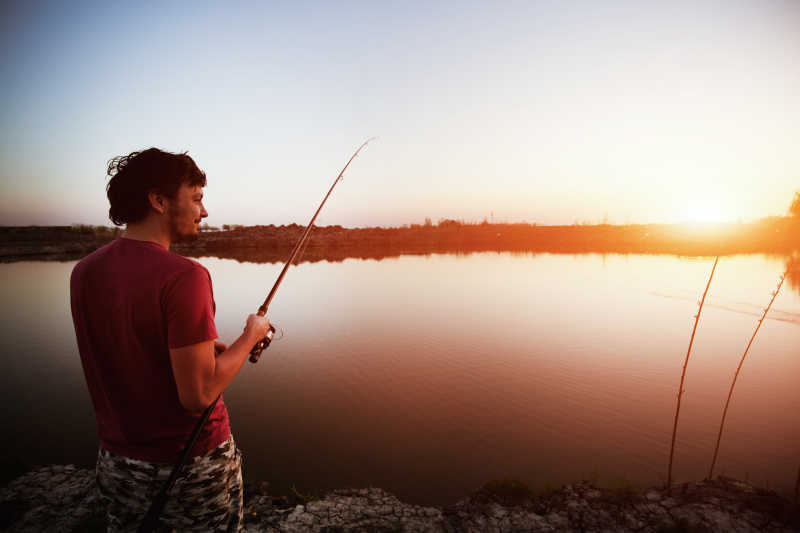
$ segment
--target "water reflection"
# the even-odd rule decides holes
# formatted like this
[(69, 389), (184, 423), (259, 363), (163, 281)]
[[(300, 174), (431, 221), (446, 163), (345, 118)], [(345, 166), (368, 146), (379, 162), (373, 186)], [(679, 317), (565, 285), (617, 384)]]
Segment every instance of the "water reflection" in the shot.
[[(336, 250), (326, 249), (322, 250), (312, 249), (302, 251), (293, 264), (326, 262), (331, 263), (340, 263), (348, 259), (372, 260), (381, 261), (387, 259), (394, 259), (404, 256), (421, 256), (426, 257), (443, 255), (424, 250), (416, 252), (410, 250), (401, 252), (393, 251), (381, 252), (378, 248), (369, 253), (354, 253), (345, 249)], [(288, 255), (284, 250), (252, 248), (210, 252), (186, 250), (185, 255), (196, 258), (205, 257), (210, 257), (222, 259), (232, 259), (241, 263), (255, 263), (260, 264), (285, 263)], [(591, 255), (601, 257), (604, 265), (607, 257), (621, 257), (636, 256), (640, 254), (586, 253), (569, 253), (535, 252), (523, 249), (517, 250), (509, 250), (502, 247), (495, 250), (486, 250), (476, 251), (467, 249), (450, 251), (445, 255), (452, 255), (458, 257), (468, 257), (473, 255), (490, 253), (508, 255), (515, 257), (534, 257), (538, 255), (562, 255), (576, 257)], [(791, 289), (800, 294), (800, 253), (795, 252), (791, 255), (771, 256), (784, 260), (788, 284)], [(663, 257), (675, 257), (664, 253)], [(725, 258), (738, 256), (721, 256)]]
[(786, 278), (791, 288), (798, 292), (800, 295), (800, 253), (795, 253), (786, 260), (786, 265), (785, 270), (786, 274)]
[[(538, 487), (594, 476), (603, 484), (653, 485), (664, 481), (677, 384), (693, 319), (712, 259), (667, 256), (479, 253), (460, 255), (428, 255), (304, 262), (290, 271), (269, 313), (285, 333), (255, 365), (248, 365), (226, 394), (234, 432), (245, 455), (245, 476), (269, 481), (275, 489), (321, 491), (344, 486), (380, 485), (413, 502), (451, 503), (492, 478), (513, 476)], [(1, 444), (6, 466), (55, 462), (92, 463), (96, 444), (94, 423), (69, 320), (67, 279), (74, 262), (0, 264), (1, 325), (0, 346), (7, 359), (0, 385), (7, 395), (1, 409), (15, 436)], [(800, 395), (795, 378), (800, 375), (797, 276), (792, 291), (782, 291), (749, 354), (731, 406), (717, 471), (791, 491), (796, 470)], [(734, 370), (762, 308), (790, 259), (757, 255), (722, 257), (699, 326), (687, 379), (676, 448), (674, 476), (678, 481), (701, 478), (707, 472), (722, 407)], [(281, 269), (281, 259), (260, 263), (205, 257), (199, 259), (213, 274), (219, 336), (227, 342), (240, 333), (242, 318), (258, 306), (273, 280)]]

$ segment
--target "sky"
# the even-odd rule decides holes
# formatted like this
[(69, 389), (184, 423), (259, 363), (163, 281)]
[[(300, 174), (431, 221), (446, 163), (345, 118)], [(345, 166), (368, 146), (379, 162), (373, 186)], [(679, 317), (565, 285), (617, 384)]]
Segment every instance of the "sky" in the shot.
[(785, 213), (800, 182), (800, 1), (578, 1), (460, 2), (2, 2), (0, 13), (0, 225), (111, 224), (107, 217), (106, 164), (112, 157), (153, 146), (175, 152), (187, 151), (207, 174), (206, 201), (209, 225), (306, 223), (352, 152), (368, 137), (378, 136), (353, 162), (318, 219), (319, 225), (392, 226), (442, 219), (550, 224), (595, 223), (660, 223), (751, 220)]

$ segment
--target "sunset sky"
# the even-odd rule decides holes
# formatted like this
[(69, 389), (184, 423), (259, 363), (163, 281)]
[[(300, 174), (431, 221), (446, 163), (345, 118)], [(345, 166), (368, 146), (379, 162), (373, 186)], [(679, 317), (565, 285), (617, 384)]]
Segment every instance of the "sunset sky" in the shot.
[(163, 2), (4, 2), (0, 8), (0, 114), (0, 225), (107, 223), (105, 165), (111, 157), (151, 146), (189, 153), (208, 174), (207, 205), (211, 225), (305, 223), (354, 149), (369, 136), (379, 136), (353, 164), (317, 223), (354, 226), (422, 223), (425, 217), (558, 224), (608, 221), (616, 223), (746, 220), (785, 213), (800, 182), (800, 1), (596, 1), (520, 2), (253, 2), (249, 3)]

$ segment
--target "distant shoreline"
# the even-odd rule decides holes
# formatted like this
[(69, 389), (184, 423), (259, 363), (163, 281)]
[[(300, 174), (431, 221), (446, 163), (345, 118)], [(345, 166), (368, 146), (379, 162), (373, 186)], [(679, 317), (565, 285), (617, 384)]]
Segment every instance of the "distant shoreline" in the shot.
[[(462, 253), (493, 251), (531, 252), (538, 253), (663, 254), (685, 256), (708, 256), (759, 253), (787, 256), (800, 249), (800, 220), (788, 217), (773, 217), (750, 223), (692, 225), (676, 224), (543, 226), (532, 224), (467, 224), (450, 220), (441, 221), (438, 225), (414, 225), (390, 228), (346, 228), (339, 226), (315, 227), (299, 261), (338, 261), (349, 258), (383, 258), (409, 254)], [(68, 260), (80, 258), (117, 237), (121, 232), (119, 228), (84, 226), (28, 226), (24, 227), (0, 227), (0, 262), (32, 260)], [(305, 227), (295, 224), (280, 226), (237, 226), (231, 229), (202, 231), (198, 240), (173, 246), (175, 252), (192, 257), (212, 256), (250, 262), (283, 262), (289, 254)]]

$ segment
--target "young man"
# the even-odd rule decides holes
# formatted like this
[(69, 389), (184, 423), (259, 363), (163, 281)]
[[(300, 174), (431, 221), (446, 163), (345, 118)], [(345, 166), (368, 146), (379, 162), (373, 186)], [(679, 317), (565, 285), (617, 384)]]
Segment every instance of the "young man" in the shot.
[[(197, 238), (201, 220), (208, 215), (202, 202), (206, 176), (187, 154), (173, 154), (153, 148), (113, 159), (108, 166), (107, 194), (110, 204), (109, 216), (116, 225), (127, 224), (124, 236), (86, 256), (73, 270), (70, 284), (73, 321), (86, 380), (95, 411), (100, 443), (96, 476), (101, 496), (108, 504), (109, 531), (135, 531), (170, 472), (201, 414), (237, 375), (255, 343), (266, 335), (270, 322), (264, 317), (249, 315), (241, 336), (228, 347), (216, 340), (215, 309), (209, 272), (197, 262), (170, 252), (170, 243)], [(225, 403), (220, 399), (199, 437), (161, 515), (161, 524), (182, 531), (237, 531), (241, 526), (242, 508), (241, 456), (231, 436)]]

